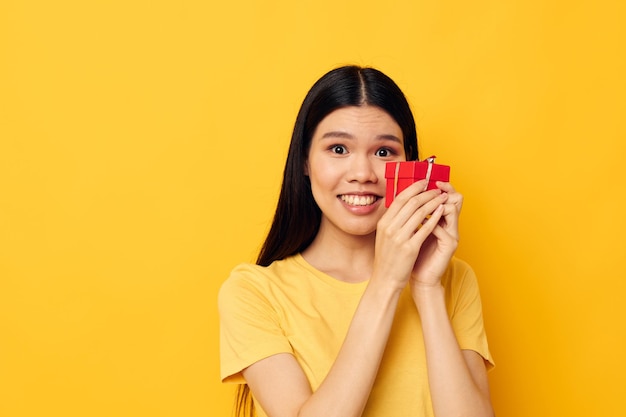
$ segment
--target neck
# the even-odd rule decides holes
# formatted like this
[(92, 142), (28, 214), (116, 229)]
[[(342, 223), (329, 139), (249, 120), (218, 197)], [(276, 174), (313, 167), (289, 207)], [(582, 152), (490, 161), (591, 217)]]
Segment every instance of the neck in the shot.
[(364, 236), (359, 236), (328, 232), (321, 229), (309, 247), (302, 252), (302, 256), (315, 268), (339, 280), (347, 282), (362, 282), (370, 278), (373, 266), (375, 243), (375, 232)]

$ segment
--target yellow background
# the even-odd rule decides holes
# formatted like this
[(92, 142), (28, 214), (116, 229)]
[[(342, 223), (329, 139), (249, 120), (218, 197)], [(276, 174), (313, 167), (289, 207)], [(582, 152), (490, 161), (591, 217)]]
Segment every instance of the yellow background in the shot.
[(625, 2), (618, 0), (558, 1), (552, 0), (339, 1), (322, 0), (259, 2), (77, 0), (41, 1), (2, 0), (0, 7), (0, 416), (229, 416), (233, 389), (219, 383), (217, 290), (235, 263), (254, 259), (273, 212), (290, 133), (300, 102), (315, 79), (338, 64), (353, 63), (376, 66), (391, 75), (408, 95), (418, 121), (422, 156), (437, 154), (439, 162), (451, 164), (453, 184), (466, 195), (459, 255), (474, 265), (479, 277), (491, 347), (498, 365), (490, 375), (495, 410), (501, 416), (624, 416), (626, 277), (624, 270), (626, 131)]

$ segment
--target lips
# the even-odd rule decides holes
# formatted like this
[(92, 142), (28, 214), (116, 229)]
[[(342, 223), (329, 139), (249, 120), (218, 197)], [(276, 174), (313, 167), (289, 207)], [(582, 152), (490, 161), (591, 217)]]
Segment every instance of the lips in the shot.
[(338, 197), (345, 203), (349, 205), (356, 206), (366, 206), (374, 204), (380, 197), (373, 195), (357, 195), (345, 194)]

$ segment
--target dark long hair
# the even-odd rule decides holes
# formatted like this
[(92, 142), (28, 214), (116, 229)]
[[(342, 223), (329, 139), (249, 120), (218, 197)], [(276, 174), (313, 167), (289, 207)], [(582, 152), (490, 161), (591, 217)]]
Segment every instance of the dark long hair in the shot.
[[(305, 174), (305, 167), (312, 137), (319, 123), (329, 114), (337, 109), (349, 106), (376, 106), (387, 112), (401, 128), (403, 135), (404, 148), (407, 160), (418, 160), (417, 134), (414, 118), (409, 105), (403, 93), (393, 80), (377, 69), (357, 66), (343, 66), (330, 71), (320, 78), (311, 88), (305, 98), (296, 119), (284, 171), (281, 191), (272, 225), (257, 259), (257, 265), (267, 266), (276, 260), (280, 260), (300, 252), (310, 245), (319, 230), (321, 219), (321, 211), (314, 200), (309, 179)], [(252, 416), (254, 408), (248, 386), (244, 384), (239, 386), (235, 410), (236, 415)]]

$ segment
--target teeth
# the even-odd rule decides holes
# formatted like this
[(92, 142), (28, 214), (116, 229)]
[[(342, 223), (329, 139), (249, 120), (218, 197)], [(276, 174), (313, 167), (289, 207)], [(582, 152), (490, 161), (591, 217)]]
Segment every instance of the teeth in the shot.
[(345, 202), (350, 205), (360, 206), (371, 205), (376, 201), (376, 197), (371, 195), (367, 196), (345, 195), (341, 195), (341, 200)]

